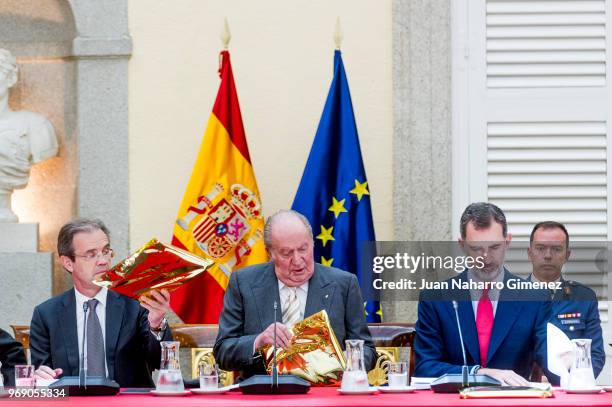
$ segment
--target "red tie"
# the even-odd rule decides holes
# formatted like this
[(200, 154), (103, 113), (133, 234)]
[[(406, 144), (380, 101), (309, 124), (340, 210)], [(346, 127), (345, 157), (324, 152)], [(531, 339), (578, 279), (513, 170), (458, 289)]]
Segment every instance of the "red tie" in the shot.
[(478, 336), (480, 352), (481, 367), (486, 367), (488, 349), (494, 320), (493, 306), (488, 294), (489, 289), (487, 288), (483, 290), (482, 295), (478, 303), (476, 319), (476, 325)]

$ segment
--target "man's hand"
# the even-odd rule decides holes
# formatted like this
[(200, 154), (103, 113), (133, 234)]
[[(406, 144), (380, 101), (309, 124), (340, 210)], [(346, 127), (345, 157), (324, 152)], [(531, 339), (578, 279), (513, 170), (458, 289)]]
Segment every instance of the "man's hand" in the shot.
[[(272, 323), (260, 334), (256, 338), (254, 344), (255, 350), (259, 350), (264, 346), (269, 344), (273, 344), (274, 340), (274, 323)], [(284, 324), (277, 322), (276, 325), (276, 335), (277, 339), (276, 346), (284, 348), (288, 347), (290, 340), (293, 335), (289, 329)]]
[(58, 378), (62, 373), (63, 372), (61, 368), (53, 369), (47, 366), (42, 365), (37, 369), (36, 369), (34, 373), (34, 377), (38, 379), (43, 379), (47, 380), (54, 379)]
[(165, 289), (160, 290), (162, 291), (153, 290), (146, 296), (139, 297), (141, 305), (149, 311), (148, 318), (151, 329), (159, 328), (165, 315), (170, 311), (170, 293)]
[(529, 382), (521, 376), (517, 374), (512, 370), (492, 369), (486, 368), (482, 368), (478, 370), (477, 374), (481, 374), (488, 375), (500, 381), (502, 385), (517, 386), (528, 386)]

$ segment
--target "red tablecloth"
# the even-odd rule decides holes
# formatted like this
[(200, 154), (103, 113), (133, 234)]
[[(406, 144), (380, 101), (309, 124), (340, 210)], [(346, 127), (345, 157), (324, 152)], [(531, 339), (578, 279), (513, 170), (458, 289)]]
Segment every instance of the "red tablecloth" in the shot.
[(30, 400), (12, 401), (8, 399), (0, 399), (0, 407), (12, 405), (19, 407), (36, 406), (64, 407), (75, 406), (109, 407), (116, 406), (144, 406), (148, 407), (163, 406), (203, 406), (234, 407), (247, 406), (251, 407), (302, 406), (310, 407), (321, 406), (362, 406), (367, 407), (424, 406), (428, 407), (465, 406), (578, 406), (582, 407), (597, 406), (612, 406), (612, 393), (608, 393), (581, 395), (567, 394), (562, 391), (554, 391), (555, 397), (546, 399), (497, 399), (461, 400), (457, 394), (435, 394), (430, 391), (419, 391), (408, 394), (384, 394), (378, 393), (373, 395), (349, 396), (339, 394), (336, 388), (314, 388), (306, 395), (247, 396), (237, 392), (232, 392), (222, 395), (191, 395), (184, 397), (158, 397), (150, 395), (136, 394), (121, 394), (116, 396), (98, 397), (71, 397), (64, 401), (36, 401)]

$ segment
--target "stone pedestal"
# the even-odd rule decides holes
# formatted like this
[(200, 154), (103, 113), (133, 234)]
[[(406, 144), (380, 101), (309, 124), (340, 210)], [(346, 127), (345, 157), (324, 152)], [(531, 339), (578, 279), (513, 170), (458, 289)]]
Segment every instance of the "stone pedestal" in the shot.
[(38, 224), (34, 223), (0, 223), (0, 253), (11, 252), (9, 253), (20, 252), (38, 252)]
[(11, 332), (10, 324), (23, 325), (30, 325), (33, 307), (52, 296), (53, 253), (48, 252), (38, 252), (38, 224), (0, 223), (0, 328)]

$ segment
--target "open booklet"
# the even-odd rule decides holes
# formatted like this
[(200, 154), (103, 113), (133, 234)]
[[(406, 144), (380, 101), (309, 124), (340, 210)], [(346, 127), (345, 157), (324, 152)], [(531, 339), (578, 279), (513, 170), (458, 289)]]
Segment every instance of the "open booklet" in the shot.
[[(344, 354), (330, 324), (327, 312), (323, 310), (294, 325), (291, 329), (293, 336), (290, 341), (290, 345), (285, 349), (277, 347), (277, 368), (279, 374), (292, 374), (302, 378), (317, 386), (328, 386), (340, 384), (343, 372), (346, 364)], [(262, 350), (268, 373), (272, 372), (274, 351), (272, 346), (268, 345)]]
[(215, 264), (212, 260), (199, 257), (187, 251), (159, 241), (154, 238), (148, 242), (135, 252), (103, 274), (93, 283), (99, 286), (105, 287), (130, 297), (137, 299), (153, 290), (167, 289), (171, 291), (181, 286), (202, 273)]

